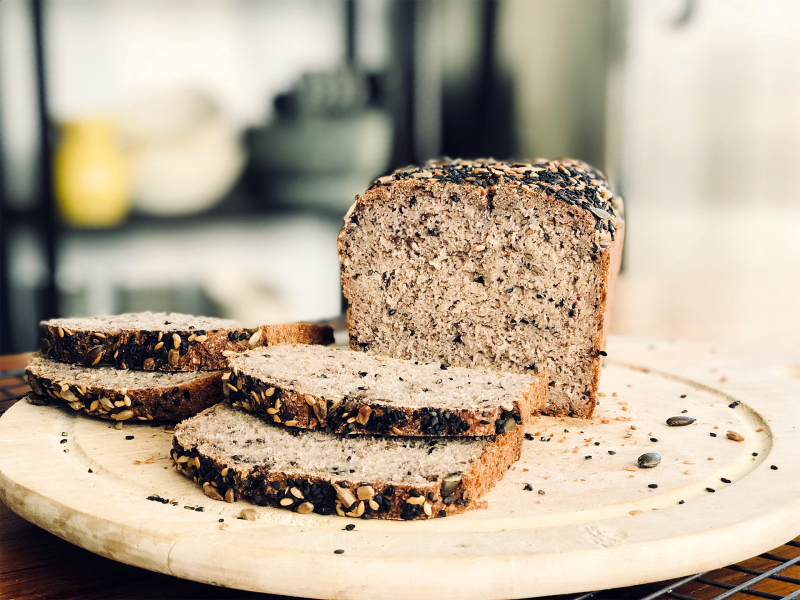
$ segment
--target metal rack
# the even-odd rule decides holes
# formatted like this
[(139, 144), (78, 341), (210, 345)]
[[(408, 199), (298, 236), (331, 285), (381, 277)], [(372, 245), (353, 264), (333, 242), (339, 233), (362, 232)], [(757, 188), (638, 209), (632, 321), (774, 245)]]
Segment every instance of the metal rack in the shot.
[[(624, 588), (548, 597), (539, 600), (658, 600), (670, 598), (677, 600), (713, 600), (762, 598), (772, 600), (791, 600), (800, 597), (800, 538), (787, 542), (779, 548), (733, 565), (671, 581)], [(0, 416), (30, 390), (24, 377), (25, 369), (0, 372)], [(773, 582), (781, 584), (780, 594), (774, 585), (772, 591), (759, 590), (753, 586)]]

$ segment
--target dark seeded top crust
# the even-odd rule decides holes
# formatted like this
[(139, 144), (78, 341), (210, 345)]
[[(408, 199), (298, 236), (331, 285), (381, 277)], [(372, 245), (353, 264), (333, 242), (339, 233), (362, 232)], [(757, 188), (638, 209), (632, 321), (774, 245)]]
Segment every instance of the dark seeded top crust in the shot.
[(95, 332), (114, 333), (133, 330), (160, 331), (187, 330), (195, 329), (202, 330), (230, 329), (241, 328), (241, 324), (233, 320), (204, 317), (175, 313), (163, 313), (141, 312), (89, 317), (54, 319), (42, 322), (41, 326), (59, 327), (74, 330), (85, 330)]
[(392, 358), (376, 357), (347, 349), (302, 345), (261, 348), (231, 357), (229, 361), (230, 366), (246, 375), (266, 381), (275, 382), (284, 389), (331, 399), (347, 397), (361, 401), (408, 407), (422, 407), (435, 406), (450, 409), (478, 409), (505, 405), (512, 406), (532, 384), (534, 376), (496, 372), (462, 367), (446, 367), (439, 363), (430, 364)]
[[(508, 163), (489, 158), (472, 160), (454, 159), (427, 162), (424, 166), (409, 166), (374, 181), (367, 191), (382, 187), (391, 187), (397, 183), (410, 179), (437, 184), (469, 185), (489, 189), (501, 183), (518, 187), (523, 190), (543, 193), (569, 205), (582, 208), (596, 219), (596, 230), (602, 244), (608, 236), (608, 243), (613, 242), (616, 220), (624, 220), (624, 205), (622, 199), (614, 195), (604, 174), (586, 163), (578, 160), (566, 158), (552, 160), (538, 159), (531, 163), (518, 162)], [(345, 217), (346, 224), (356, 204), (354, 204)]]
[(170, 388), (213, 375), (220, 371), (160, 372), (140, 371), (121, 369), (110, 367), (93, 367), (89, 368), (71, 364), (63, 363), (38, 356), (33, 358), (26, 370), (36, 377), (49, 379), (54, 382), (63, 383), (74, 386), (89, 386), (100, 387), (111, 390), (117, 390), (125, 388), (129, 390), (145, 390), (157, 388)]

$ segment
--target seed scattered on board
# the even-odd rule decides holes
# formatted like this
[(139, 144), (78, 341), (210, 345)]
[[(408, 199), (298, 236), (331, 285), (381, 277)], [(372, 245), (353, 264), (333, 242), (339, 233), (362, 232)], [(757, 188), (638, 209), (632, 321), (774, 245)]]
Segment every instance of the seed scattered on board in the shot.
[(727, 431), (726, 437), (734, 441), (739, 442), (743, 442), (745, 438), (741, 435), (738, 433), (734, 431)]
[(345, 551), (342, 549), (336, 549), (335, 551), (334, 549), (334, 554), (344, 554)]
[(677, 427), (690, 425), (696, 421), (694, 418), (686, 416), (675, 416), (667, 419), (666, 424), (671, 427)]
[(347, 531), (352, 531), (354, 530), (356, 526), (353, 524), (347, 524), (344, 529)]
[(771, 468), (773, 470), (778, 470), (778, 467), (775, 465), (771, 465), (770, 469)]
[(661, 456), (657, 453), (645, 453), (638, 457), (637, 463), (640, 468), (653, 468), (657, 466), (661, 461)]

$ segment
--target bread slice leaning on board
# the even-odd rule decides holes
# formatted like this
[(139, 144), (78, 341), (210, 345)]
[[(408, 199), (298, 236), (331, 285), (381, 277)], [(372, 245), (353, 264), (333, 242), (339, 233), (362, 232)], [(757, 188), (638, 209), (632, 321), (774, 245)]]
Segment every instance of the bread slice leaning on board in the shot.
[(73, 409), (80, 410), (97, 417), (119, 421), (160, 420), (176, 422), (190, 417), (223, 400), (222, 376), (225, 371), (158, 372), (117, 369), (110, 367), (86, 367), (54, 361), (37, 355), (26, 368), (26, 378), (37, 398), (33, 402), (44, 403), (52, 399), (67, 403)]
[(481, 497), (501, 479), (504, 473), (520, 456), (524, 430), (521, 426), (507, 433), (486, 437), (394, 437), (363, 435), (343, 435), (271, 425), (242, 409), (221, 403), (176, 426), (171, 457), (177, 470), (200, 485), (211, 499), (232, 502), (245, 498), (257, 505), (280, 508), (303, 514), (312, 513), (360, 518), (416, 520), (448, 516), (487, 505)]
[(348, 211), (338, 242), (343, 290), (349, 302), (348, 319), (351, 348), (374, 355), (514, 372), (546, 372), (551, 380), (546, 413), (589, 418), (593, 412), (607, 331), (610, 299), (620, 264), (625, 227), (622, 199), (613, 193), (604, 175), (586, 163), (569, 159), (514, 164), (482, 159), (431, 162), (419, 167), (408, 167), (376, 180)]
[(89, 367), (112, 366), (117, 368), (153, 371), (211, 371), (227, 368), (227, 357), (234, 353), (265, 345), (292, 343), (307, 344), (333, 344), (333, 331), (329, 326), (300, 323), (269, 325), (248, 329), (236, 321), (172, 313), (157, 313), (144, 312), (107, 316), (49, 320), (39, 324), (42, 335), (41, 353), (46, 358)]
[(304, 429), (318, 429), (334, 433), (369, 433), (388, 436), (485, 436), (509, 432), (546, 406), (547, 380), (544, 374), (515, 374), (448, 366), (441, 363), (429, 364), (369, 355), (345, 349), (305, 345), (282, 345), (256, 349), (229, 357), (230, 372), (223, 376), (225, 394), (234, 406), (241, 407), (269, 422)]

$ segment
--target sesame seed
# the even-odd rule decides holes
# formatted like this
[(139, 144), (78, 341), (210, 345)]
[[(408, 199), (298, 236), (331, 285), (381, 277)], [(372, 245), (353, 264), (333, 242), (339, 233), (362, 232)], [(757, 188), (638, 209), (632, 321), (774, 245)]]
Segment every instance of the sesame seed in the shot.
[(336, 549), (335, 551), (334, 549), (334, 554), (344, 554), (345, 551), (342, 549)]
[(717, 437), (717, 434), (712, 432), (710, 432), (710, 436), (713, 437)]
[(706, 491), (710, 493), (714, 493), (715, 491), (715, 489), (708, 487), (706, 487), (705, 490)]
[(648, 488), (653, 489), (655, 489), (659, 486), (656, 484), (650, 484), (649, 483)]
[(134, 439), (134, 436), (132, 435), (129, 435), (125, 436), (126, 441), (127, 440), (131, 440)]
[(722, 482), (727, 484), (731, 483), (731, 480), (728, 479), (723, 477), (721, 480)]
[(347, 524), (344, 529), (347, 531), (352, 531), (356, 528), (355, 524)]
[(771, 468), (773, 470), (778, 470), (778, 467), (775, 465), (771, 465), (770, 469)]

